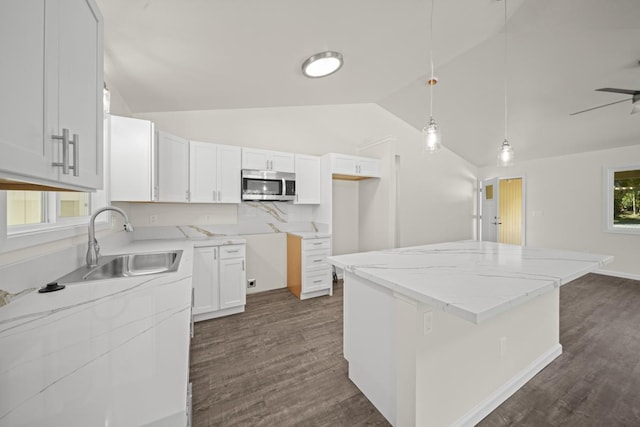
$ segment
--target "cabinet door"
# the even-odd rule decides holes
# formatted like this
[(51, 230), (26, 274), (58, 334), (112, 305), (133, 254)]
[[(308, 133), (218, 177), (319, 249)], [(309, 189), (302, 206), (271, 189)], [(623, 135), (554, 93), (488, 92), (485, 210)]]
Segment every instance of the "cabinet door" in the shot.
[(0, 56), (2, 63), (0, 70), (0, 90), (3, 100), (0, 104), (0, 172), (15, 173), (23, 176), (52, 179), (59, 173), (51, 164), (52, 140), (45, 136), (45, 125), (46, 119), (44, 110), (45, 78), (45, 68), (56, 65), (45, 62), (45, 16), (52, 13), (45, 5), (46, 1), (3, 0), (0, 4)]
[(246, 280), (245, 263), (245, 258), (221, 259), (219, 264), (220, 270), (220, 309), (222, 309), (244, 305), (246, 302), (246, 288), (245, 284)]
[(353, 156), (338, 154), (334, 154), (332, 158), (332, 173), (336, 174), (355, 175), (357, 174), (357, 166), (358, 166), (356, 158)]
[(270, 170), (282, 172), (294, 173), (295, 169), (294, 155), (292, 153), (278, 152), (270, 152)]
[(159, 201), (164, 202), (188, 202), (188, 197), (189, 173), (188, 169), (189, 155), (188, 140), (160, 131), (157, 132), (158, 156), (158, 177)]
[(189, 189), (191, 202), (199, 202), (210, 203), (218, 201), (219, 196), (217, 176), (218, 174), (218, 145), (211, 143), (190, 141), (189, 146), (190, 159), (189, 166), (190, 184)]
[(380, 162), (378, 159), (366, 158), (359, 158), (359, 175), (370, 177), (380, 177)]
[(320, 158), (315, 156), (295, 155), (296, 192), (295, 204), (320, 204), (320, 194), (321, 190), (320, 179)]
[(241, 147), (222, 145), (218, 145), (218, 162), (217, 167), (218, 177), (218, 197), (217, 201), (223, 203), (241, 203)]
[(58, 66), (59, 70), (57, 94), (58, 98), (58, 134), (62, 133), (63, 129), (69, 129), (70, 135), (77, 134), (79, 138), (78, 147), (70, 148), (70, 163), (79, 165), (79, 173), (60, 174), (60, 181), (89, 188), (102, 188), (103, 116), (102, 94), (103, 90), (103, 61), (102, 18), (98, 9), (93, 1), (85, 0), (59, 0), (58, 4), (59, 10), (58, 37)]
[(194, 248), (193, 275), (192, 281), (194, 292), (194, 301), (193, 314), (198, 314), (212, 312), (220, 309), (219, 294), (218, 255), (218, 247)]
[(110, 186), (111, 200), (118, 201), (154, 201), (157, 197), (154, 134), (154, 125), (151, 121), (115, 116), (110, 116), (110, 151), (111, 155), (110, 170)]
[(265, 150), (242, 148), (242, 169), (264, 170), (268, 170), (270, 165), (269, 160), (269, 152)]

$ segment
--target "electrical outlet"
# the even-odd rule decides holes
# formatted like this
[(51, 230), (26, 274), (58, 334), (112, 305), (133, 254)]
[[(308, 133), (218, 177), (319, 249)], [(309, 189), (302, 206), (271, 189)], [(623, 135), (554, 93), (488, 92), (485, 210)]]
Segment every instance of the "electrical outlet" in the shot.
[(423, 335), (428, 335), (432, 330), (433, 317), (433, 313), (430, 311), (428, 311), (423, 313)]
[(157, 215), (150, 215), (149, 218), (149, 223), (152, 224), (156, 224), (158, 219)]
[(256, 286), (256, 279), (248, 279), (247, 282), (247, 288), (255, 288)]

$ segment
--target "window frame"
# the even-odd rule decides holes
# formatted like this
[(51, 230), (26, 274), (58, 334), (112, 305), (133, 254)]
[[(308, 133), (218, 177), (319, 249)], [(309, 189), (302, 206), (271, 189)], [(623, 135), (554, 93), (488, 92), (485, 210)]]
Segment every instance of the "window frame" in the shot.
[[(87, 234), (87, 227), (90, 216), (86, 216), (71, 218), (63, 218), (57, 221), (35, 224), (29, 224), (17, 226), (10, 231), (7, 225), (7, 202), (6, 191), (0, 191), (0, 253), (8, 252), (38, 245), (53, 243), (57, 241)], [(107, 206), (107, 199), (104, 195), (104, 190), (91, 193), (92, 211), (101, 206)], [(55, 192), (48, 192), (49, 203), (48, 210), (49, 215), (58, 209), (55, 202), (57, 198)], [(96, 230), (110, 229), (110, 216), (104, 215), (96, 225)]]
[(610, 233), (634, 235), (640, 235), (640, 225), (634, 225), (614, 224), (614, 191), (615, 173), (618, 172), (633, 170), (640, 170), (640, 164), (631, 164), (631, 165), (608, 167), (603, 168), (603, 191), (605, 199), (605, 203), (603, 203), (604, 213), (603, 211), (604, 228), (604, 232)]

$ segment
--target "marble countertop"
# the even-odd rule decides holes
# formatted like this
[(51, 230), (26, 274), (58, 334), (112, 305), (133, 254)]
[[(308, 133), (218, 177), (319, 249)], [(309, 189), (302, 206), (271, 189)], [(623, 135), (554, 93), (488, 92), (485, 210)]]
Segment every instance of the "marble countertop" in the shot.
[(191, 280), (194, 242), (190, 241), (134, 241), (118, 253), (126, 253), (161, 250), (184, 250), (177, 272), (70, 284), (63, 290), (42, 295), (34, 291), (0, 308), (0, 426), (60, 426), (81, 425), (121, 426), (144, 425), (184, 425), (188, 375), (191, 303)]
[(403, 295), (473, 322), (478, 323), (599, 268), (613, 260), (612, 256), (549, 249), (531, 248), (490, 242), (462, 241), (328, 257), (326, 262)]
[(308, 231), (289, 231), (288, 234), (291, 234), (302, 238), (303, 239), (324, 238), (329, 238), (331, 237), (331, 233), (322, 232)]

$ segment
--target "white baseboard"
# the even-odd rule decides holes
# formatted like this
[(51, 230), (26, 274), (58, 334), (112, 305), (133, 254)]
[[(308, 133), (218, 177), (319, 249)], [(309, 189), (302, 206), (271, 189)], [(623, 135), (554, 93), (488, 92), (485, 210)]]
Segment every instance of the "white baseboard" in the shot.
[(457, 420), (453, 425), (463, 427), (470, 426), (474, 426), (505, 401), (533, 377), (562, 353), (562, 346), (558, 344), (544, 353), (528, 366), (513, 377), (465, 415)]
[(640, 275), (628, 273), (609, 270), (601, 269), (598, 270), (593, 273), (600, 274), (615, 277), (628, 279), (640, 281)]

